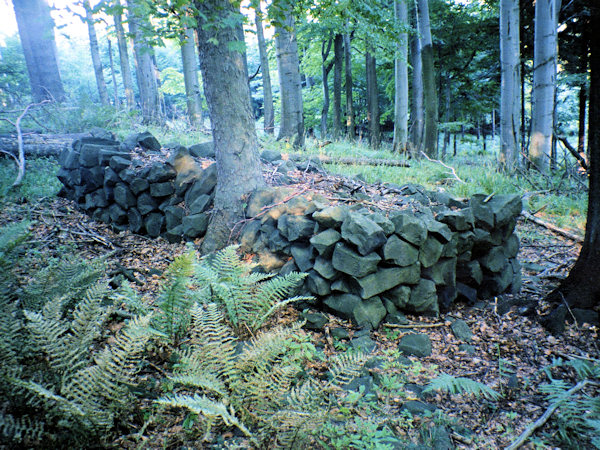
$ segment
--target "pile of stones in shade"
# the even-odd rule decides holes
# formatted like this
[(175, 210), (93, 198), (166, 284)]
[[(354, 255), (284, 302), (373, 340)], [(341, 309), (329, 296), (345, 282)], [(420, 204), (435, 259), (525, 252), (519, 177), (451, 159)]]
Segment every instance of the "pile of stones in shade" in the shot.
[[(398, 189), (400, 201), (380, 207), (369, 198), (348, 198), (349, 202), (328, 199), (325, 193), (317, 193), (302, 187), (279, 187), (266, 187), (252, 195), (248, 202), (244, 227), (238, 231), (243, 251), (254, 253), (262, 270), (284, 273), (298, 271), (309, 273), (304, 288), (317, 299), (313, 307), (332, 312), (359, 325), (375, 328), (383, 321), (397, 323), (403, 319), (402, 312), (436, 315), (459, 298), (472, 303), (477, 299), (520, 290), (521, 282), (520, 266), (516, 258), (520, 242), (514, 231), (522, 206), (520, 197), (515, 195), (476, 195), (464, 203), (445, 195), (425, 195), (425, 189)], [(212, 142), (188, 147), (176, 146), (166, 151), (150, 133), (133, 134), (122, 142), (117, 142), (109, 132), (78, 139), (61, 154), (58, 177), (63, 184), (62, 195), (72, 200), (96, 220), (108, 223), (116, 230), (127, 230), (152, 237), (162, 236), (171, 242), (200, 238), (206, 233), (217, 179)], [(284, 178), (300, 167), (303, 173), (316, 169), (303, 163), (281, 160), (278, 153), (266, 150), (261, 157)]]
[(284, 272), (295, 271), (307, 272), (306, 289), (317, 298), (317, 308), (330, 311), (359, 325), (375, 328), (383, 321), (395, 324), (404, 319), (401, 311), (435, 315), (458, 299), (474, 303), (477, 298), (486, 298), (506, 292), (518, 292), (521, 286), (520, 266), (516, 258), (520, 242), (514, 231), (522, 206), (520, 197), (513, 195), (476, 195), (464, 203), (447, 197), (447, 203), (428, 206), (412, 201), (403, 209), (379, 210), (371, 203), (333, 204), (320, 195), (294, 195), (293, 189), (281, 188), (266, 188), (254, 194), (248, 205), (247, 216), (256, 218), (246, 225), (240, 237), (243, 250), (255, 253), (264, 270)]
[(178, 146), (169, 151), (161, 150), (161, 145), (149, 132), (133, 134), (122, 142), (115, 141), (110, 133), (104, 135), (87, 137), (74, 141), (72, 148), (64, 151), (59, 157), (60, 169), (57, 175), (62, 184), (61, 195), (74, 201), (95, 220), (111, 224), (116, 231), (128, 230), (153, 237), (163, 236), (171, 242), (202, 237), (206, 231), (217, 178), (215, 165), (205, 158), (215, 158), (212, 142), (193, 146), (189, 148)]

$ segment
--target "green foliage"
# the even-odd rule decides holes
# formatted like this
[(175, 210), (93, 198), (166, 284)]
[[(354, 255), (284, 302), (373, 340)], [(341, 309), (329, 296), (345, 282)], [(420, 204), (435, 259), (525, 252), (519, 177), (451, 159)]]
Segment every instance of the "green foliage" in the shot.
[(462, 377), (456, 377), (443, 373), (440, 374), (440, 375), (429, 382), (423, 393), (434, 391), (440, 391), (447, 392), (451, 394), (470, 394), (476, 397), (482, 396), (483, 397), (490, 400), (497, 400), (501, 397), (497, 392), (490, 388), (486, 385), (477, 381)]
[(46, 197), (51, 197), (57, 194), (60, 189), (61, 184), (56, 177), (59, 167), (56, 159), (50, 158), (39, 158), (26, 160), (26, 172), (21, 185), (17, 188), (11, 188), (17, 173), (17, 168), (12, 159), (5, 158), (0, 160), (0, 202), (13, 201), (16, 199), (25, 199), (30, 202)]

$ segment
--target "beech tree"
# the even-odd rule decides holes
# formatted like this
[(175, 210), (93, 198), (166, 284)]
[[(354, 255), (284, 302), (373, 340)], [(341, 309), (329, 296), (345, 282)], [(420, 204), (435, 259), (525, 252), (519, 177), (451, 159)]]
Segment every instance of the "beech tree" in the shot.
[(262, 14), (260, 2), (258, 2), (255, 7), (255, 21), (260, 61), (263, 86), (264, 123), (264, 131), (269, 134), (274, 134), (274, 109), (272, 89), (268, 56), (266, 43), (263, 30)]
[(278, 140), (288, 138), (294, 147), (302, 147), (304, 143), (304, 123), (303, 110), (302, 87), (299, 66), (298, 47), (296, 38), (295, 21), (292, 12), (292, 4), (286, 1), (282, 1), (276, 5), (277, 12), (281, 13), (276, 22), (275, 32), (278, 70), (280, 86), (281, 110), (281, 119)]
[(258, 145), (251, 106), (249, 101), (250, 95), (243, 57), (244, 42), (240, 42), (237, 30), (242, 20), (240, 12), (227, 0), (204, 0), (195, 2), (199, 12), (197, 21), (198, 45), (205, 95), (210, 115), (213, 140), (216, 154), (217, 184), (213, 208), (207, 232), (202, 245), (203, 252), (214, 251), (227, 245), (231, 231), (236, 223), (244, 218), (244, 201), (249, 194), (264, 184), (258, 150)]
[[(400, 34), (396, 52), (397, 52), (394, 62), (394, 77), (395, 81), (394, 100), (394, 126), (393, 151), (406, 151), (408, 128), (408, 69), (407, 65), (408, 55), (408, 37), (406, 32), (402, 31)], [(394, 0), (395, 22), (397, 27), (405, 26), (408, 21), (407, 5), (404, 0)]]
[(378, 89), (376, 65), (376, 59), (368, 42), (365, 54), (365, 66), (367, 90), (367, 118), (369, 127), (370, 141), (370, 146), (375, 149), (379, 148), (381, 143), (380, 124), (380, 118), (378, 94)]
[(93, 11), (88, 0), (83, 0), (83, 6), (85, 10), (85, 21), (87, 25), (92, 62), (94, 70), (96, 82), (100, 100), (103, 105), (108, 105), (109, 103), (108, 91), (104, 77), (102, 62), (101, 61), (98, 41), (94, 23)]
[(202, 104), (198, 74), (198, 65), (196, 53), (195, 34), (192, 28), (186, 27), (184, 36), (180, 42), (181, 48), (183, 72), (186, 95), (186, 102), (188, 118), (192, 126), (196, 127), (202, 124)]
[[(600, 123), (600, 39), (590, 39), (590, 83), (588, 127), (589, 181), (587, 220), (584, 241), (578, 259), (569, 274), (549, 296), (548, 300), (557, 304), (557, 308), (546, 318), (545, 323), (549, 328), (559, 331), (564, 327), (564, 320), (569, 316), (564, 305), (565, 301), (572, 308), (592, 309), (600, 307), (600, 129), (597, 124)], [(590, 34), (600, 21), (600, 5), (589, 6), (590, 12)]]
[(127, 110), (132, 110), (135, 106), (135, 102), (133, 86), (133, 80), (131, 74), (129, 57), (126, 37), (122, 22), (122, 7), (119, 0), (115, 0), (114, 10), (112, 14), (113, 17), (119, 52), (120, 66), (126, 101)]
[(342, 72), (344, 56), (343, 41), (343, 36), (336, 32), (334, 39), (334, 56), (333, 60), (334, 64), (333, 100), (333, 120), (332, 137), (335, 141), (341, 136), (341, 101), (342, 79)]
[(328, 82), (329, 74), (334, 64), (334, 60), (328, 62), (328, 58), (330, 53), (333, 41), (330, 35), (327, 39), (322, 42), (321, 46), (322, 68), (323, 105), (321, 113), (320, 132), (321, 139), (325, 139), (327, 134), (327, 122), (330, 103), (329, 84)]
[(35, 102), (41, 102), (45, 100), (62, 101), (66, 98), (59, 70), (54, 33), (54, 26), (49, 7), (45, 0), (13, 0), (13, 5), (17, 22), (20, 40), (25, 58), (33, 98)]
[(545, 173), (549, 170), (553, 131), (556, 82), (557, 36), (557, 23), (560, 0), (536, 0), (535, 9), (534, 54), (533, 71), (532, 106), (532, 114), (530, 148), (530, 159), (535, 169)]
[(349, 33), (348, 33), (343, 34), (344, 44), (344, 57), (345, 79), (346, 116), (346, 129), (347, 137), (352, 140), (355, 136), (355, 122), (353, 100), (353, 93), (352, 88), (353, 84), (352, 69), (351, 36)]
[[(419, 157), (423, 147), (424, 114), (423, 101), (423, 82), (422, 69), (421, 46), (421, 41), (418, 36), (413, 35), (410, 40), (410, 62), (412, 67), (411, 88), (411, 103), (410, 107), (411, 127), (410, 139), (411, 147), (411, 152)], [(415, 29), (419, 30), (419, 17), (415, 4), (412, 9), (412, 22)]]
[(500, 164), (510, 170), (517, 164), (520, 147), (520, 101), (521, 97), (520, 86), (521, 76), (520, 72), (519, 7), (519, 0), (500, 0), (500, 34), (501, 68), (500, 132)]

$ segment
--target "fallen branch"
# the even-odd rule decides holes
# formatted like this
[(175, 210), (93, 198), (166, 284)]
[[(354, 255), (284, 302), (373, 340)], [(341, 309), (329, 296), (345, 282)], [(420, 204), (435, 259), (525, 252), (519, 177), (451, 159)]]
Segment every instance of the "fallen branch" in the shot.
[(455, 169), (439, 160), (435, 160), (430, 158), (427, 154), (421, 151), (421, 153), (428, 161), (437, 163), (450, 170), (455, 179), (461, 183), (466, 184), (466, 182), (460, 178), (457, 174)]
[(526, 219), (531, 221), (547, 229), (574, 241), (582, 243), (584, 239), (580, 236), (558, 227), (550, 223), (536, 217), (527, 211), (522, 211), (521, 215)]
[(403, 325), (399, 324), (383, 323), (382, 325), (386, 327), (393, 328), (405, 329), (418, 328), (433, 328), (446, 326), (446, 323), (426, 324), (407, 324)]
[[(310, 159), (317, 159), (322, 163), (327, 163), (349, 165), (387, 166), (392, 167), (410, 167), (410, 165), (405, 161), (374, 158), (362, 158), (340, 157), (335, 157), (320, 155), (321, 156), (310, 155)], [(306, 159), (307, 155), (293, 153), (288, 156), (295, 160), (301, 160)]]
[(588, 165), (586, 160), (584, 156), (577, 151), (568, 141), (566, 137), (555, 135), (553, 136), (560, 141), (565, 147), (575, 158), (579, 163), (582, 168), (587, 172), (588, 170)]
[(566, 399), (589, 384), (596, 384), (587, 379), (579, 383), (568, 391), (566, 393), (563, 398), (550, 406), (543, 415), (527, 428), (511, 445), (505, 448), (505, 450), (515, 450), (525, 443), (528, 438), (534, 433), (534, 431), (542, 426), (549, 420), (552, 415)]
[[(82, 137), (90, 136), (90, 133), (58, 134), (43, 134), (33, 133), (29, 134), (23, 133), (23, 145), (26, 156), (45, 157), (58, 157), (63, 150), (71, 147), (73, 141)], [(14, 156), (18, 151), (18, 138), (14, 135), (0, 135), (0, 148), (3, 153), (8, 153)]]

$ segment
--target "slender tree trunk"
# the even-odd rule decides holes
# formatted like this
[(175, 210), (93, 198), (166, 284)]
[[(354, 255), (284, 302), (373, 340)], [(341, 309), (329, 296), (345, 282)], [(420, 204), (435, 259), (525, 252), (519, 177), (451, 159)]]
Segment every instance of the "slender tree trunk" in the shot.
[(99, 97), (102, 105), (107, 105), (110, 103), (106, 83), (104, 77), (103, 68), (100, 56), (98, 41), (95, 28), (93, 15), (89, 0), (83, 0), (83, 4), (86, 14), (86, 24), (87, 24), (91, 55)]
[[(394, 121), (393, 151), (404, 152), (406, 149), (408, 134), (408, 37), (406, 32), (402, 32), (399, 37), (394, 64), (395, 72)], [(407, 6), (405, 0), (395, 0), (394, 5), (396, 26), (406, 26), (408, 21)]]
[(119, 96), (118, 95), (118, 87), (116, 78), (116, 74), (114, 65), (114, 61), (112, 51), (112, 41), (109, 39), (107, 39), (108, 46), (109, 60), (113, 87), (114, 105), (116, 109), (120, 108)]
[(323, 88), (323, 103), (321, 115), (320, 130), (320, 136), (323, 141), (327, 135), (327, 126), (328, 114), (330, 103), (329, 87), (328, 82), (328, 77), (334, 63), (334, 60), (327, 64), (327, 60), (332, 46), (332, 40), (329, 36), (327, 43), (323, 42), (321, 50), (322, 58), (322, 76), (323, 80), (322, 84)]
[(190, 123), (193, 127), (201, 126), (202, 117), (201, 113), (202, 107), (202, 103), (198, 73), (198, 64), (196, 55), (195, 34), (194, 30), (190, 28), (186, 28), (185, 33), (185, 37), (180, 41), (181, 48), (183, 71), (186, 96), (187, 112)]
[(264, 131), (270, 134), (274, 134), (274, 110), (272, 90), (270, 74), (268, 54), (263, 30), (262, 15), (259, 2), (256, 7), (255, 14), (255, 21), (261, 66), (261, 70), (263, 85), (264, 107)]
[(294, 20), (290, 5), (284, 5), (283, 13), (285, 18), (281, 26), (276, 27), (276, 41), (278, 69), (280, 84), (281, 108), (281, 122), (277, 140), (287, 138), (296, 147), (302, 147), (304, 143), (304, 130), (302, 86), (299, 68), (299, 59)]
[(583, 155), (585, 155), (585, 136), (586, 114), (587, 92), (587, 87), (585, 82), (580, 85), (579, 94), (579, 105), (578, 144), (578, 152)]
[[(228, 0), (204, 0), (195, 3), (200, 13), (197, 30), (200, 61), (205, 93), (211, 120), (212, 135), (216, 153), (217, 175), (218, 181), (215, 194), (214, 205), (207, 232), (202, 245), (203, 252), (214, 251), (227, 245), (233, 226), (244, 218), (244, 202), (251, 193), (264, 184), (258, 152), (258, 146), (251, 106), (249, 100), (250, 96), (242, 53), (236, 50), (239, 45), (239, 36), (235, 29), (242, 19), (241, 15)], [(220, 27), (206, 26), (214, 22), (233, 25)]]
[(333, 139), (335, 140), (339, 139), (341, 132), (341, 100), (342, 78), (342, 69), (344, 56), (343, 41), (343, 36), (340, 34), (336, 34), (334, 40), (334, 69), (333, 98)]
[[(420, 157), (423, 146), (424, 116), (423, 99), (423, 78), (422, 69), (421, 46), (420, 40), (417, 35), (413, 35), (410, 40), (410, 59), (412, 68), (411, 111), (411, 131), (410, 135), (411, 149), (413, 156)], [(415, 7), (411, 8), (414, 27), (419, 30), (419, 18), (415, 3)]]
[(140, 97), (143, 122), (147, 123), (158, 122), (162, 121), (162, 115), (160, 99), (158, 88), (157, 70), (153, 58), (153, 49), (148, 43), (148, 37), (152, 35), (151, 25), (148, 20), (144, 6), (139, 0), (134, 1), (130, 0), (128, 13), (129, 21), (129, 30), (133, 37), (135, 61), (136, 61), (136, 72)]
[(36, 104), (45, 100), (60, 101), (65, 100), (65, 94), (59, 71), (54, 33), (54, 25), (48, 5), (44, 0), (12, 0), (19, 32), (20, 39), (24, 54), (33, 98)]
[(421, 50), (423, 81), (424, 88), (423, 93), (423, 98), (425, 111), (424, 132), (424, 151), (430, 157), (437, 158), (438, 130), (438, 105), (437, 92), (435, 82), (435, 70), (433, 56), (433, 49), (429, 17), (428, 0), (417, 0), (418, 13), (419, 17), (419, 31), (421, 35)]
[[(587, 222), (584, 240), (579, 257), (568, 276), (549, 296), (549, 300), (558, 304), (559, 308), (546, 319), (546, 325), (563, 327), (565, 316), (569, 314), (562, 307), (562, 313), (560, 307), (565, 301), (573, 308), (591, 309), (600, 306), (600, 129), (597, 125), (600, 121), (600, 41), (596, 39), (590, 39), (590, 88), (588, 130), (588, 149), (590, 154)], [(600, 21), (600, 7), (595, 5), (590, 8), (591, 12), (590, 23), (596, 26)]]
[(442, 150), (442, 159), (445, 157), (447, 148), (449, 144), (450, 140), (450, 133), (449, 124), (451, 120), (451, 79), (449, 76), (446, 78), (445, 91), (445, 115), (446, 129), (444, 133), (443, 145)]
[(372, 55), (370, 45), (367, 45), (367, 49), (365, 55), (365, 65), (366, 71), (368, 116), (370, 139), (370, 144), (372, 148), (376, 149), (380, 147), (381, 138), (380, 134), (378, 94), (378, 89), (376, 69), (376, 61), (375, 56)]
[(530, 159), (535, 169), (544, 172), (548, 172), (550, 165), (550, 160), (553, 130), (554, 105), (556, 84), (557, 31), (558, 10), (560, 6), (560, 0), (536, 0), (535, 11), (534, 65), (533, 70), (532, 111), (532, 123), (530, 145)]
[(352, 71), (351, 39), (350, 34), (344, 34), (344, 49), (345, 71), (345, 83), (346, 105), (346, 129), (347, 135), (350, 140), (353, 140), (355, 136), (355, 124), (352, 89), (353, 86)]
[[(127, 43), (127, 41), (122, 23), (122, 16), (121, 12), (117, 10), (113, 15), (118, 46), (121, 72), (125, 95), (127, 110), (132, 110), (135, 106), (135, 102), (133, 86), (133, 82), (130, 69), (130, 64)], [(116, 7), (120, 6), (119, 0), (116, 0)]]

